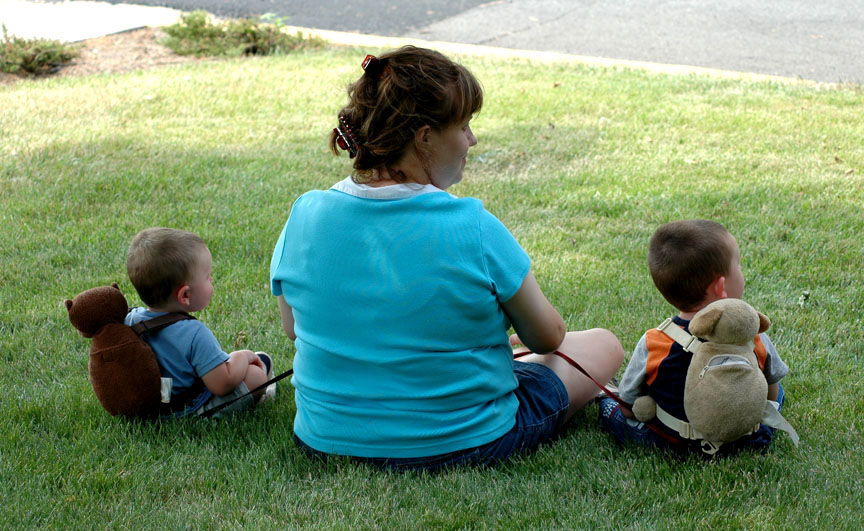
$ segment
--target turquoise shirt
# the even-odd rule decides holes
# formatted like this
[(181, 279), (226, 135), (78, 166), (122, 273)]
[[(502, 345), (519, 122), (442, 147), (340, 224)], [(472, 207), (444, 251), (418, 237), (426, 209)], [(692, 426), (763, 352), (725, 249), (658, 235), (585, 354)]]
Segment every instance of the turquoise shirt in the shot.
[(311, 447), (327, 453), (368, 457), (414, 457), (434, 455), (477, 446), (494, 440), (512, 428), (518, 403), (512, 391), (517, 387), (508, 337), (509, 321), (500, 304), (514, 295), (530, 269), (530, 259), (506, 228), (475, 199), (455, 197), (430, 185), (424, 187), (404, 185), (375, 188), (355, 184), (347, 178), (330, 190), (305, 193), (295, 203), (273, 253), (270, 272), (272, 294), (282, 295), (293, 310), (297, 338), (293, 380), (297, 410), (294, 426), (296, 435)]

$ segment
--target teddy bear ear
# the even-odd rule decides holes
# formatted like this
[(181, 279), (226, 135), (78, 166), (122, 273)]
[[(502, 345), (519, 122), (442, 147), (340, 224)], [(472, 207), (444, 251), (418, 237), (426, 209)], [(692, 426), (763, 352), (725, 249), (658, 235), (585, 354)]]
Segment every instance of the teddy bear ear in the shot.
[(109, 285), (112, 287), (116, 289), (119, 289), (119, 286), (117, 282), (113, 282)]
[(700, 311), (691, 321), (689, 325), (689, 329), (692, 334), (698, 337), (703, 337), (710, 334), (714, 329), (717, 323), (720, 319), (723, 313), (722, 308), (712, 307)]
[(769, 329), (771, 323), (768, 317), (760, 312), (757, 312), (759, 319), (759, 333), (764, 332)]
[(73, 305), (73, 301), (68, 299), (64, 303), (67, 310), (67, 311), (71, 310), (71, 309)]

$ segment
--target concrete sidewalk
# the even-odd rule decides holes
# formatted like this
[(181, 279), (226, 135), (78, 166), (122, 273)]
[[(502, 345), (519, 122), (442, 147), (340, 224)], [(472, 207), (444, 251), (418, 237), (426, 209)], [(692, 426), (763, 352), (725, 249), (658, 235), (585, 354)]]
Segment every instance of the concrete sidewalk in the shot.
[(74, 42), (145, 27), (169, 25), (177, 22), (182, 12), (176, 9), (91, 1), (38, 2), (19, 0), (0, 0), (0, 21), (6, 28), (9, 34), (28, 39), (41, 38), (70, 42)]

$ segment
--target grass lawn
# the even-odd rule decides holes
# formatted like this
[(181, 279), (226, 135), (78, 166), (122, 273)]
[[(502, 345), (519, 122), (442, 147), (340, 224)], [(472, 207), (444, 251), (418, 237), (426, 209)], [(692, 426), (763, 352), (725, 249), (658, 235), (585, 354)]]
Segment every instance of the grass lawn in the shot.
[(137, 423), (111, 417), (100, 408), (87, 381), (88, 343), (68, 323), (63, 300), (91, 287), (118, 281), (132, 305), (140, 304), (125, 274), (125, 247), (137, 230), (159, 224), (201, 233), (213, 252), (217, 295), (199, 317), (212, 328), (226, 350), (247, 346), (272, 353), (280, 370), (289, 367), (294, 348), (281, 331), (276, 303), (267, 290), (269, 256), (294, 199), (309, 188), (326, 188), (349, 173), (348, 158), (329, 155), (326, 142), (349, 81), (359, 75), (364, 49), (325, 49), (276, 58), (226, 61), (124, 75), (55, 79), (0, 87), (0, 359), (0, 528), (264, 528), (313, 526), (324, 528), (817, 528), (860, 529), (864, 488), (862, 363), (864, 236), (864, 92), (858, 85), (836, 88), (665, 75), (633, 70), (464, 57), (486, 88), (486, 106), (472, 124), (479, 141), (469, 158), (464, 181), (450, 191), (483, 199), (532, 256), (534, 274), (571, 329), (600, 326), (613, 330), (630, 351), (642, 333), (673, 313), (651, 284), (644, 258), (649, 236), (659, 224), (676, 219), (706, 216), (725, 224), (740, 242), (747, 285), (745, 298), (774, 322), (769, 333), (792, 371), (783, 382), (788, 396), (784, 413), (803, 438), (798, 449), (781, 433), (767, 455), (747, 454), (717, 462), (681, 461), (636, 448), (618, 446), (597, 427), (595, 405), (579, 413), (561, 441), (498, 468), (457, 470), (439, 474), (391, 474), (341, 462), (309, 462), (291, 440), (294, 403), (290, 385), (281, 386), (276, 402), (230, 422)]

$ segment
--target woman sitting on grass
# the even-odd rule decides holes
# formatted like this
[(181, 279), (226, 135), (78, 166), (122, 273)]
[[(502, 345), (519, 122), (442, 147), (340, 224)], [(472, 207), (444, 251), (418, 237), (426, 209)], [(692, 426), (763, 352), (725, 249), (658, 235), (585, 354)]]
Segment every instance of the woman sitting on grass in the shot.
[(478, 142), (468, 123), (482, 105), (482, 87), (467, 69), (432, 50), (406, 47), (363, 62), (364, 74), (348, 88), (349, 102), (339, 113), (339, 125), (330, 137), (332, 150), (346, 149), (353, 160), (354, 174), (325, 191), (309, 191), (296, 201), (271, 258), (271, 287), (278, 300), (285, 331), (296, 344), (293, 380), (297, 410), (294, 426), (297, 443), (311, 455), (343, 455), (391, 469), (429, 469), (506, 460), (517, 451), (529, 451), (553, 437), (570, 417), (597, 394), (596, 386), (559, 357), (530, 354), (515, 362), (507, 331), (512, 324), (521, 342), (535, 353), (559, 350), (574, 358), (598, 380), (608, 382), (623, 362), (623, 349), (614, 334), (602, 329), (566, 333), (563, 319), (547, 300), (530, 271), (530, 259), (511, 234), (476, 198), (457, 198), (444, 190), (461, 180), (468, 150)]

